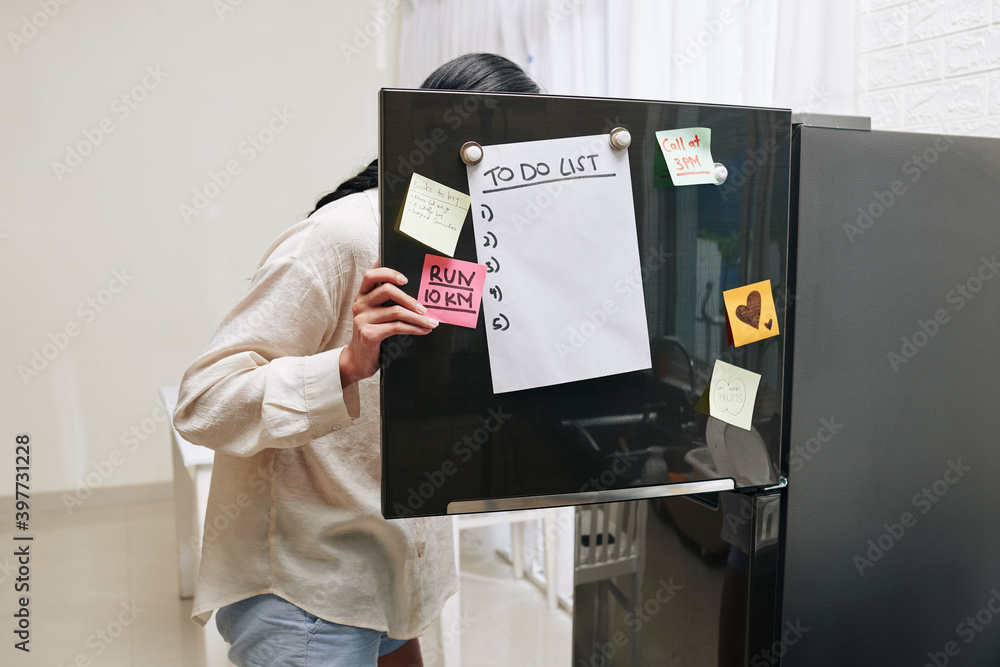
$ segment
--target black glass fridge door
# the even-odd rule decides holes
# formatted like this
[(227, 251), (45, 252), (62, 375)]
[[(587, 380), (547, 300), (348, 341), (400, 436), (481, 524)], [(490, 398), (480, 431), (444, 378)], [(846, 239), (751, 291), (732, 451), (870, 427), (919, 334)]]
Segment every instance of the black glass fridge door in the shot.
[(775, 629), (779, 572), (778, 543), (781, 508), (781, 493), (759, 494), (725, 493), (714, 494), (709, 505), (687, 497), (666, 497), (649, 500), (578, 507), (574, 580), (572, 665), (686, 665), (692, 667), (760, 667), (776, 660)]
[[(443, 324), (429, 336), (390, 339), (383, 344), (381, 373), (383, 513), (389, 518), (657, 496), (664, 493), (768, 486), (778, 482), (786, 328), (790, 113), (783, 110), (646, 101), (431, 91), (383, 90), (380, 95), (380, 149), (381, 263), (412, 277), (405, 290), (416, 296), (425, 255), (435, 252), (395, 229), (413, 172), (466, 194), (470, 186), (459, 148), (468, 140), (489, 145), (611, 133), (614, 128), (626, 127), (633, 137), (628, 152), (640, 269), (636, 278), (643, 294), (651, 367), (643, 370), (494, 394), (483, 314), (474, 329)], [(663, 174), (663, 158), (655, 132), (690, 127), (710, 127), (712, 156), (729, 170), (725, 183), (676, 187)], [(750, 431), (715, 423), (695, 407), (719, 359), (761, 375)], [(727, 340), (722, 291), (770, 279), (781, 335), (735, 348)], [(453, 257), (476, 262), (478, 240), (467, 218)]]

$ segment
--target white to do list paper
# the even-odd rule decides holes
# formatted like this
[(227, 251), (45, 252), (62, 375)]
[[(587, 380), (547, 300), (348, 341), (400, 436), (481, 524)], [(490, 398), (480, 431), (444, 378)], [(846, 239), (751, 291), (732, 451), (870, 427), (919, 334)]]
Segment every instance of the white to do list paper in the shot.
[(651, 363), (627, 150), (612, 150), (607, 134), (485, 146), (481, 163), (467, 167), (479, 263), (489, 267), (481, 303), (484, 313), (494, 393), (499, 393), (557, 384), (650, 368)]

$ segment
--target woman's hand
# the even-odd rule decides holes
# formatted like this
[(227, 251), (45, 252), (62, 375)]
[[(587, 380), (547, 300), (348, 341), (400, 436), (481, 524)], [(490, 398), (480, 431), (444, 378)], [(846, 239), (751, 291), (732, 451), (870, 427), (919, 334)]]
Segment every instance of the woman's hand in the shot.
[(352, 340), (340, 355), (341, 387), (346, 387), (364, 378), (372, 376), (379, 368), (378, 360), (381, 342), (390, 336), (400, 334), (425, 335), (438, 326), (439, 322), (426, 316), (426, 308), (396, 286), (407, 283), (406, 277), (391, 268), (380, 268), (376, 262), (375, 267), (365, 272), (362, 282), (353, 304), (353, 327)]

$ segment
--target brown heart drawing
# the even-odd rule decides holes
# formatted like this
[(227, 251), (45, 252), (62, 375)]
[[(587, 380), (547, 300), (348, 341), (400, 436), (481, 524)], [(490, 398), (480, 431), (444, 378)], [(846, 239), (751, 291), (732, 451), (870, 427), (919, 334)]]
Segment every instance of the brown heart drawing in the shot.
[(758, 330), (759, 325), (761, 306), (761, 295), (757, 290), (753, 290), (748, 295), (746, 305), (739, 305), (736, 309), (736, 317), (740, 320)]
[(764, 326), (769, 330), (772, 328), (773, 323), (773, 319), (770, 319)]

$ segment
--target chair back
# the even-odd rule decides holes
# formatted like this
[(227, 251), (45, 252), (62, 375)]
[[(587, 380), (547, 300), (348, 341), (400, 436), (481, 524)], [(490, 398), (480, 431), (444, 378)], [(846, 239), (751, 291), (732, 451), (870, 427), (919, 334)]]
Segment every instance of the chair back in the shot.
[(574, 575), (574, 585), (609, 579), (626, 574), (634, 574), (641, 578), (644, 550), (644, 536), (648, 501), (629, 501), (576, 507), (576, 533)]

